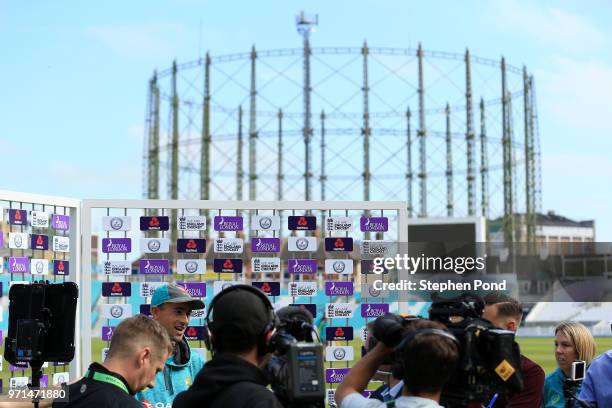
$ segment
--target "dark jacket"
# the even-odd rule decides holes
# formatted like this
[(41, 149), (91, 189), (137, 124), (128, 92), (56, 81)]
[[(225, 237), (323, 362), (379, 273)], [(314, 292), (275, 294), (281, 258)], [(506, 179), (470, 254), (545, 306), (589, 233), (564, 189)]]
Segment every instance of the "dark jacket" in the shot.
[(230, 407), (235, 408), (282, 408), (281, 404), (270, 390), (266, 388), (268, 381), (264, 372), (254, 365), (235, 355), (219, 353), (215, 355), (212, 360), (206, 363), (195, 379), (193, 384), (188, 390), (178, 394), (173, 403), (173, 408), (187, 408), (191, 407), (212, 408)]
[[(82, 407), (86, 408), (90, 407), (101, 408), (143, 408), (142, 404), (133, 397), (134, 393), (129, 387), (125, 379), (120, 375), (110, 371), (100, 364), (92, 363), (88, 370), (89, 375), (70, 385), (68, 394), (69, 403), (61, 402), (53, 402), (52, 408), (73, 408)], [(125, 387), (119, 387), (108, 382), (100, 381), (90, 378), (96, 372), (106, 374), (119, 380)]]
[(521, 354), (521, 361), (524, 385), (523, 389), (519, 392), (513, 395), (506, 401), (498, 401), (493, 408), (540, 408), (543, 403), (543, 393), (545, 377), (544, 370), (537, 364)]

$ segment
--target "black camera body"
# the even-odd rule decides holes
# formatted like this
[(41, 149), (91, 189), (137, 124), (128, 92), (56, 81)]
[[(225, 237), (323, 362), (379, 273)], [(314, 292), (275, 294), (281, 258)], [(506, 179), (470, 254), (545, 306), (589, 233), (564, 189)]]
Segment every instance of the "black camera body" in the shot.
[(268, 364), (268, 372), (272, 380), (272, 390), (284, 406), (306, 408), (324, 407), (325, 387), (323, 356), (323, 349), (321, 344), (315, 340), (311, 316), (296, 308), (288, 308), (289, 314), (282, 311), (277, 312), (280, 322), (277, 326), (277, 331), (271, 342), (271, 348), (275, 351)]
[[(514, 340), (514, 332), (497, 329), (488, 321), (480, 318), (485, 305), (479, 297), (463, 296), (458, 298), (448, 299), (435, 299), (430, 309), (429, 320), (440, 322), (445, 325), (447, 329), (457, 340), (460, 356), (456, 371), (442, 391), (441, 404), (447, 407), (464, 407), (475, 402), (486, 403), (496, 394), (502, 400), (523, 388), (523, 381), (520, 351), (518, 345)], [(386, 315), (377, 319), (374, 324), (374, 337), (385, 344), (394, 347), (400, 344), (411, 324), (420, 318)], [(398, 379), (403, 377), (404, 366), (393, 363), (392, 368), (393, 376)], [(390, 361), (402, 361), (397, 349)]]
[(501, 401), (513, 394), (523, 389), (523, 380), (520, 350), (518, 345), (514, 340), (514, 335), (512, 331), (498, 329), (490, 322), (480, 317), (484, 309), (485, 303), (480, 297), (471, 295), (463, 295), (458, 297), (449, 299), (435, 298), (432, 304), (429, 315), (430, 319), (443, 323), (452, 334), (458, 339), (460, 346), (460, 358), (457, 371), (443, 391), (441, 400), (449, 406), (465, 406), (472, 402), (488, 402), (496, 393)]

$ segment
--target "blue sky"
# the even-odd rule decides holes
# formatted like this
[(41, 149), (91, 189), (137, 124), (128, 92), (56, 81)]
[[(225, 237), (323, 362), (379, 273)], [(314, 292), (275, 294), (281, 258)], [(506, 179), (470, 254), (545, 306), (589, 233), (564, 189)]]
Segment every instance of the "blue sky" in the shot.
[(527, 65), (536, 78), (540, 119), (544, 210), (553, 210), (574, 219), (596, 219), (598, 241), (612, 241), (612, 221), (609, 216), (612, 133), (612, 27), (612, 3), (608, 1), (436, 1), (277, 1), (237, 2), (189, 1), (21, 2), (0, 0), (0, 78), (2, 91), (0, 101), (0, 155), (2, 163), (1, 189), (65, 196), (136, 198), (141, 196), (141, 159), (147, 81), (155, 68), (166, 69), (174, 58), (181, 62), (197, 59), (207, 50), (216, 55), (247, 51), (253, 43), (260, 49), (300, 47), (300, 40), (295, 30), (294, 15), (301, 10), (319, 14), (320, 25), (312, 40), (314, 46), (360, 46), (365, 38), (371, 46), (414, 47), (421, 41), (425, 49), (463, 52), (467, 46), (474, 55), (497, 59), (503, 54), (515, 66)]

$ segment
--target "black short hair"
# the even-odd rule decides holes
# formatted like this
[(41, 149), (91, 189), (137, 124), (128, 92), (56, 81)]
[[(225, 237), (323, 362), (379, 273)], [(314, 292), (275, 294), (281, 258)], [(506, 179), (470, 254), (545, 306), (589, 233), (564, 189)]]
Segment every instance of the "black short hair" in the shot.
[[(416, 336), (400, 350), (400, 357), (403, 364), (403, 377), (404, 385), (411, 394), (417, 396), (422, 393), (439, 392), (451, 378), (455, 371), (459, 357), (458, 347), (452, 339), (434, 333), (423, 333)], [(445, 329), (443, 324), (424, 319), (420, 319), (411, 324), (406, 330), (405, 335), (413, 331), (421, 329)]]

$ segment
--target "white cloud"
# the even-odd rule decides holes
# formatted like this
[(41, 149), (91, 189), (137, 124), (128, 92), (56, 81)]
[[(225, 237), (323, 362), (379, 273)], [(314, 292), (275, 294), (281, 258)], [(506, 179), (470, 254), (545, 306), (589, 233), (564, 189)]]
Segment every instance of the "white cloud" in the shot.
[(500, 31), (510, 31), (525, 35), (532, 41), (540, 42), (544, 45), (559, 51), (580, 54), (585, 54), (604, 49), (609, 41), (604, 33), (581, 16), (573, 14), (559, 8), (538, 6), (538, 3), (519, 0), (493, 2), (496, 6), (495, 15), (496, 25)]
[(85, 32), (96, 39), (111, 50), (123, 56), (165, 56), (173, 54), (177, 44), (183, 43), (188, 36), (187, 30), (181, 25), (174, 23), (143, 23), (141, 24), (131, 24), (107, 26), (95, 26), (86, 28)]
[(606, 188), (609, 176), (612, 172), (612, 163), (609, 159), (607, 152), (603, 150), (594, 150), (590, 153), (572, 152), (567, 152), (556, 154), (545, 154), (542, 159), (543, 189), (543, 211), (553, 209), (560, 214), (576, 220), (594, 219), (596, 223), (597, 239), (601, 241), (612, 241), (612, 220), (609, 216), (609, 195)]
[(612, 131), (612, 123), (609, 119), (612, 115), (612, 106), (610, 102), (610, 91), (612, 87), (612, 66), (601, 61), (593, 60), (581, 60), (562, 57), (556, 57), (547, 69), (537, 70), (535, 74), (537, 92), (540, 97), (537, 105), (558, 124), (574, 128), (581, 131), (597, 132)]
[(139, 124), (133, 124), (128, 127), (127, 132), (128, 140), (131, 142), (140, 146), (142, 146), (144, 135), (145, 130), (143, 125)]
[(4, 137), (0, 137), (0, 153), (10, 153), (11, 151), (15, 151), (17, 147), (13, 141), (9, 139)]

